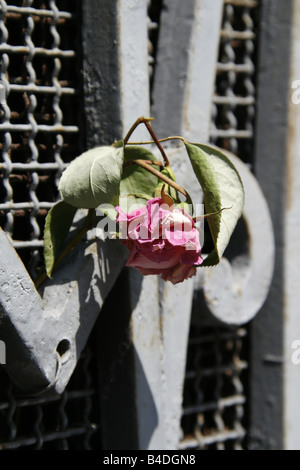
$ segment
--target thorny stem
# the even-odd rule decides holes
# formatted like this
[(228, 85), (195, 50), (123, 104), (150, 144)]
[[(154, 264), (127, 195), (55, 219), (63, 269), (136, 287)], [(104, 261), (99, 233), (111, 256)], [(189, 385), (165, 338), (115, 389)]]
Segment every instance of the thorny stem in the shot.
[[(158, 139), (157, 140), (158, 143), (174, 140), (181, 140), (182, 142), (186, 142), (186, 139), (180, 136), (169, 136), (169, 137)], [(142, 142), (128, 142), (127, 145), (144, 145), (157, 143), (154, 141), (144, 141)]]
[[(83, 225), (78, 231), (74, 237), (66, 247), (65, 247), (57, 258), (54, 264), (53, 270), (57, 268), (58, 266), (65, 258), (75, 247), (82, 239), (87, 232), (92, 228), (95, 211), (95, 209), (89, 209), (87, 216)], [(41, 272), (41, 273), (35, 282), (36, 289), (47, 279), (47, 274), (45, 270)]]
[(205, 219), (218, 214), (224, 210), (228, 210), (232, 208), (232, 206), (228, 207), (221, 208), (220, 210), (219, 210), (215, 212), (211, 213), (209, 213), (195, 217), (193, 217), (194, 222), (197, 222), (203, 219)]
[[(164, 164), (158, 161), (146, 160), (139, 159), (139, 161), (143, 161), (149, 165), (153, 165), (158, 166), (162, 168), (164, 168)], [(135, 160), (130, 160), (126, 162), (125, 162), (123, 166), (125, 168), (132, 165), (132, 163), (135, 163)]]
[(178, 184), (165, 175), (148, 164), (145, 160), (137, 159), (138, 160), (133, 160), (127, 163), (129, 163), (136, 164), (142, 167), (172, 187), (182, 194), (189, 200), (189, 196), (187, 192)]
[[(160, 151), (164, 161), (165, 166), (170, 166), (170, 163), (166, 154), (163, 148), (160, 143), (166, 141), (174, 139), (179, 139), (185, 142), (185, 139), (181, 137), (177, 136), (160, 139), (157, 138), (149, 122), (153, 120), (153, 118), (140, 117), (136, 121), (132, 126), (124, 139), (124, 146), (131, 143), (128, 143), (128, 141), (135, 129), (142, 123), (146, 126), (153, 140), (149, 142), (141, 142), (141, 144), (156, 144), (156, 145)], [(167, 184), (172, 187), (185, 196), (187, 200), (190, 200), (190, 197), (184, 188), (183, 188), (175, 182), (151, 166), (151, 164), (158, 164), (158, 162), (151, 162), (140, 159), (133, 160), (125, 164), (125, 167), (133, 163), (137, 164), (156, 176)]]
[(124, 146), (127, 144), (130, 137), (134, 131), (141, 123), (145, 124), (146, 127), (148, 131), (153, 139), (153, 144), (154, 142), (157, 146), (163, 158), (165, 165), (168, 166), (170, 165), (168, 158), (163, 148), (160, 143), (160, 141), (156, 136), (149, 122), (153, 120), (153, 118), (149, 118), (141, 117), (136, 120), (136, 121), (132, 126), (128, 132), (124, 140)]

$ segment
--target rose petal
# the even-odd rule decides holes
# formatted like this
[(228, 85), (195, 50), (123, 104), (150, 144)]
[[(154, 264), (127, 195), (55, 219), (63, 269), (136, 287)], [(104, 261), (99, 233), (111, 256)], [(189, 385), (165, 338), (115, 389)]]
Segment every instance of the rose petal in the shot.
[(161, 272), (166, 269), (169, 269), (177, 265), (180, 261), (181, 253), (178, 253), (178, 251), (174, 251), (167, 256), (161, 257), (160, 253), (147, 251), (142, 251), (136, 248), (136, 245), (127, 261), (126, 266), (130, 266), (140, 268), (153, 269), (157, 269)]
[(137, 268), (143, 275), (156, 274), (161, 274), (162, 279), (176, 284), (195, 275), (196, 271), (195, 265), (202, 264), (201, 249), (198, 231), (194, 225), (193, 219), (181, 208), (171, 208), (160, 198), (153, 198), (147, 202), (147, 205), (139, 209), (128, 214), (124, 213), (119, 207), (116, 208), (119, 213), (118, 220), (122, 228), (122, 235), (125, 233), (126, 240), (124, 241), (130, 252), (126, 265)]
[(171, 270), (168, 271), (162, 274), (162, 279), (166, 281), (169, 281), (175, 284), (182, 282), (187, 279), (193, 277), (196, 273), (196, 269), (194, 266), (184, 265), (178, 265), (175, 269)]

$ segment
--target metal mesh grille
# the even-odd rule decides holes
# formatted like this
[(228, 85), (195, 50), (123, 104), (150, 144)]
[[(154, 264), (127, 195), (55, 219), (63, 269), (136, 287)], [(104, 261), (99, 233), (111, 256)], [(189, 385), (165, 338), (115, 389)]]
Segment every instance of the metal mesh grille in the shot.
[(79, 361), (66, 390), (61, 396), (51, 397), (47, 396), (25, 397), (19, 394), (7, 377), (0, 368), (0, 450), (40, 450), (49, 450), (53, 449), (80, 450), (99, 449), (100, 440), (98, 400), (96, 392), (95, 376), (97, 378), (96, 361), (94, 356), (95, 346), (93, 336), (89, 342)]
[[(217, 328), (211, 325), (201, 325), (201, 315), (195, 301), (195, 310), (192, 315), (185, 382), (182, 421), (182, 439), (180, 445), (182, 449), (191, 448), (204, 450), (241, 449), (246, 448), (247, 410), (247, 330), (243, 328)], [(259, 2), (250, 0), (225, 0), (216, 76), (210, 141), (215, 144), (237, 154), (245, 162), (251, 165), (254, 134), (255, 100), (255, 60), (257, 36), (257, 20), (259, 13)]]
[[(41, 251), (44, 222), (48, 210), (58, 199), (57, 183), (66, 164), (83, 150), (81, 116), (83, 108), (81, 104), (81, 78), (79, 73), (81, 62), (81, 20), (79, 0), (24, 0), (8, 1), (0, 0), (0, 103), (0, 225), (10, 236), (26, 267), (33, 278), (42, 262)], [(65, 392), (59, 397), (44, 396), (26, 397), (21, 395), (0, 367), (0, 449), (80, 449), (99, 448), (98, 414), (96, 384), (97, 370), (94, 356), (95, 346), (91, 337)]]
[(1, 154), (0, 165), (0, 224), (9, 235), (33, 278), (40, 259), (39, 249), (42, 245), (44, 220), (48, 210), (58, 198), (57, 183), (66, 163), (79, 153), (82, 139), (79, 130), (80, 119), (78, 102), (79, 96), (80, 28), (78, 24), (78, 13), (80, 2), (68, 0), (29, 0), (8, 2), (0, 0), (0, 52), (1, 56), (0, 81), (1, 106), (0, 135)]
[(199, 326), (192, 322), (191, 331), (189, 342), (187, 368), (185, 379), (184, 400), (182, 423), (183, 438), (180, 444), (181, 449), (192, 448), (202, 450), (238, 450), (243, 448), (243, 442), (245, 435), (244, 421), (245, 415), (244, 409), (246, 400), (245, 389), (247, 363), (244, 359), (245, 349), (245, 329), (230, 330), (225, 328), (218, 328)]
[(220, 46), (213, 103), (213, 110), (211, 134), (211, 141), (215, 144), (236, 154), (247, 163), (251, 163), (253, 140), (253, 127), (255, 112), (255, 77), (256, 31), (256, 26), (259, 6), (257, 1), (241, 0), (231, 1), (225, 0), (223, 20), (220, 38)]
[(150, 94), (150, 101), (152, 101), (152, 87), (153, 83), (156, 60), (157, 44), (158, 40), (159, 28), (160, 16), (162, 8), (163, 0), (148, 0), (148, 56), (149, 72)]

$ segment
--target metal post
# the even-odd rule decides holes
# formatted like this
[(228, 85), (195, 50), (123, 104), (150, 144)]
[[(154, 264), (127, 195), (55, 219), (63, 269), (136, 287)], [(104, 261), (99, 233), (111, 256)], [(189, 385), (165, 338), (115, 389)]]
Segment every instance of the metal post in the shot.
[(254, 170), (268, 203), (274, 228), (276, 256), (273, 280), (268, 297), (262, 309), (251, 324), (251, 360), (252, 366), (250, 378), (250, 426), (249, 449), (280, 450), (283, 446), (283, 378), (284, 278), (284, 260), (286, 253), (284, 230), (284, 215), (286, 211), (286, 185), (285, 178), (287, 167), (286, 155), (288, 116), (288, 97), (290, 74), (290, 59), (292, 8), (292, 0), (263, 0), (261, 8), (259, 62), (258, 67), (257, 92), (258, 96), (257, 107), (255, 161)]
[(290, 79), (288, 88), (289, 102), (289, 111), (286, 164), (287, 164), (286, 179), (285, 234), (284, 279), (285, 316), (284, 331), (284, 355), (283, 408), (284, 412), (283, 417), (283, 446), (285, 450), (300, 450), (300, 423), (299, 400), (300, 379), (299, 358), (300, 330), (299, 307), (299, 299), (298, 290), (300, 275), (299, 269), (300, 263), (298, 246), (300, 238), (300, 213), (299, 208), (300, 186), (300, 113), (299, 91), (300, 67), (300, 36), (299, 32), (300, 20), (300, 6), (298, 1), (294, 0), (293, 5), (291, 57)]

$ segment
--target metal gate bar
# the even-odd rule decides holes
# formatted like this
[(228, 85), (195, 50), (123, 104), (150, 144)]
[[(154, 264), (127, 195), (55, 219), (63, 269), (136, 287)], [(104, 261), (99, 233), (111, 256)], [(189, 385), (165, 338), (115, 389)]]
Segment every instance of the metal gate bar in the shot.
[[(201, 315), (197, 310), (197, 297), (194, 298), (194, 312), (191, 322), (182, 417), (182, 434), (180, 449), (244, 449), (247, 444), (245, 443), (248, 414), (248, 391), (247, 387), (249, 354), (248, 347), (248, 328), (221, 327), (205, 323), (205, 318), (201, 324)], [(256, 95), (255, 82), (258, 20), (259, 14), (259, 2), (239, 0), (235, 1), (225, 0), (224, 6), (219, 48), (219, 55), (216, 68), (215, 90), (213, 100), (210, 138), (211, 142), (238, 155), (246, 163), (253, 164), (253, 148)]]

